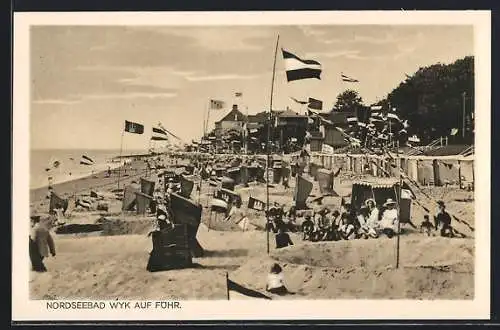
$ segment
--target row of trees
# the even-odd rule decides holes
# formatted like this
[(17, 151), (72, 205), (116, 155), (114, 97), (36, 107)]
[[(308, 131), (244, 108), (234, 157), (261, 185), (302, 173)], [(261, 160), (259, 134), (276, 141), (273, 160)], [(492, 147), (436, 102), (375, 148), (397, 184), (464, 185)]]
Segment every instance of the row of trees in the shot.
[[(414, 75), (409, 76), (388, 94), (386, 98), (372, 105), (381, 105), (387, 111), (392, 108), (396, 108), (396, 113), (402, 118), (407, 119), (410, 125), (408, 131), (410, 135), (417, 134), (424, 143), (440, 137), (449, 136), (454, 128), (459, 130), (452, 139), (458, 143), (472, 144), (474, 140), (474, 59), (471, 55), (448, 65), (440, 63), (419, 69)], [(355, 111), (359, 106), (364, 106), (362, 98), (356, 90), (347, 90), (337, 96), (337, 100), (332, 111)]]

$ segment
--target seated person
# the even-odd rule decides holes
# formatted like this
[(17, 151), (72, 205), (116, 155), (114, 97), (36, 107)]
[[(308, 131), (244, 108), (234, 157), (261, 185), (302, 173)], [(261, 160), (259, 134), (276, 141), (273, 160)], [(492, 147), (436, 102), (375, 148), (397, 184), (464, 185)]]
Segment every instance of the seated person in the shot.
[(423, 233), (427, 234), (427, 236), (431, 236), (432, 234), (432, 230), (434, 227), (434, 225), (430, 222), (429, 215), (427, 214), (425, 215), (424, 216), (424, 220), (421, 224), (420, 227), (420, 232)]
[(445, 209), (445, 203), (442, 201), (438, 201), (438, 211), (434, 218), (435, 222), (435, 228), (437, 231), (440, 224), (441, 228), (440, 233), (442, 237), (452, 237), (454, 236), (453, 231), (453, 229), (451, 225), (451, 217), (447, 211)]
[(314, 229), (314, 224), (312, 220), (311, 221), (311, 217), (308, 213), (305, 217), (305, 219), (301, 226), (301, 230), (303, 234), (303, 240), (310, 240)]
[(354, 226), (352, 217), (347, 213), (342, 213), (341, 218), (341, 220), (339, 230), (340, 237), (343, 239), (348, 240), (354, 239), (356, 237), (355, 226)]
[(389, 198), (383, 206), (386, 208), (382, 214), (382, 217), (380, 223), (380, 227), (385, 235), (389, 238), (391, 238), (398, 233), (398, 211), (396, 208), (396, 202), (390, 198)]
[(275, 237), (276, 243), (276, 247), (277, 249), (289, 246), (289, 245), (293, 245), (293, 243), (288, 233), (286, 233), (284, 228), (282, 225), (278, 230), (278, 235), (277, 233)]
[(367, 224), (368, 216), (368, 208), (363, 206), (356, 212), (357, 216), (357, 220), (358, 230), (357, 229), (358, 236), (362, 237), (366, 239), (368, 236), (369, 228)]
[(329, 227), (327, 231), (327, 235), (326, 240), (330, 241), (334, 240), (336, 241), (340, 239), (338, 232), (339, 224), (338, 224), (340, 216), (340, 212), (338, 210), (334, 210), (331, 214), (329, 218)]
[(377, 230), (379, 223), (379, 211), (377, 207), (374, 199), (367, 199), (365, 203), (368, 209), (368, 214), (367, 225), (371, 228)]
[(288, 291), (284, 284), (284, 276), (282, 270), (282, 269), (276, 262), (271, 268), (270, 272), (268, 276), (266, 287), (266, 291), (270, 292), (274, 294), (282, 295), (288, 293)]

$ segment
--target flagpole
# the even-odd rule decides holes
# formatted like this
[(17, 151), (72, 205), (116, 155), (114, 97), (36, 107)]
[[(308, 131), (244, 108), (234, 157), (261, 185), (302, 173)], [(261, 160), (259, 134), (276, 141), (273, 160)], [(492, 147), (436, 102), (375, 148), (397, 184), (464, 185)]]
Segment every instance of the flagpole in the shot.
[(403, 182), (401, 173), (399, 173), (399, 184), (398, 191), (399, 189), (398, 206), (398, 214), (397, 218), (398, 224), (397, 223), (396, 246), (396, 269), (399, 268), (400, 250), (400, 234), (401, 224), (400, 226), (401, 220), (401, 200), (402, 200), (401, 196), (402, 190), (402, 186)]
[(210, 112), (210, 99), (209, 101), (209, 105), (207, 107), (207, 115), (205, 127), (205, 131), (208, 131), (209, 120)]
[(227, 300), (230, 300), (229, 285), (229, 280), (228, 273), (227, 271), (225, 275), (226, 277), (226, 296)]
[(266, 179), (266, 233), (267, 251), (268, 255), (270, 251), (269, 232), (269, 174), (270, 152), (270, 146), (271, 124), (272, 110), (273, 102), (274, 86), (276, 66), (276, 62), (279, 42), (279, 35), (278, 33), (276, 44), (274, 60), (273, 67), (273, 71), (271, 88), (270, 105), (268, 121), (267, 140), (267, 146), (266, 150), (267, 154)]
[(119, 190), (120, 186), (121, 168), (122, 156), (123, 140), (125, 129), (122, 130), (121, 139), (120, 148), (119, 161), (118, 174), (117, 187)]

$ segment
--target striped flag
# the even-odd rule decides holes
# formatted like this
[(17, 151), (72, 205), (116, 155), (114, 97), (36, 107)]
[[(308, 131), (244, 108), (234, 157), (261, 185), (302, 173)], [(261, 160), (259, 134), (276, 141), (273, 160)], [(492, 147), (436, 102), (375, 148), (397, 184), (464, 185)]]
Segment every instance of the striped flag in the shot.
[(360, 81), (356, 79), (345, 75), (343, 74), (341, 74), (341, 77), (342, 81), (347, 82), (358, 82)]
[(289, 52), (282, 49), (283, 59), (284, 57), (287, 80), (289, 82), (297, 80), (314, 78), (319, 79), (322, 71), (320, 63), (314, 60), (306, 60), (302, 59), (295, 55)]
[(154, 141), (162, 140), (164, 140), (162, 141), (168, 140), (168, 136), (166, 130), (162, 129), (164, 128), (157, 127), (153, 127), (152, 130), (152, 135), (151, 140), (156, 140)]
[(224, 101), (211, 99), (210, 102), (210, 109), (215, 110), (219, 110), (224, 108), (225, 104), (225, 102)]
[(85, 165), (94, 165), (94, 160), (89, 157), (85, 155), (82, 155), (81, 157), (80, 164)]

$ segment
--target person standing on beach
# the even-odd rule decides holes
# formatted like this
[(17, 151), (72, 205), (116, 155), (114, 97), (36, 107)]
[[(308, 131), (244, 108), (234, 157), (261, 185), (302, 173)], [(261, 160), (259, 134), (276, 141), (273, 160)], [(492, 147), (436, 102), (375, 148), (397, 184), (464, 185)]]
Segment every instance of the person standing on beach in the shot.
[(36, 216), (32, 218), (32, 223), (33, 225), (29, 236), (30, 248), (30, 258), (32, 265), (32, 270), (39, 272), (46, 272), (47, 270), (43, 262), (44, 258), (49, 257), (49, 252), (54, 257), (56, 256), (55, 245), (52, 237), (50, 233), (50, 224), (51, 218), (49, 217), (40, 221), (40, 216)]

